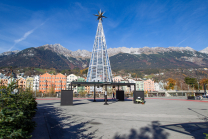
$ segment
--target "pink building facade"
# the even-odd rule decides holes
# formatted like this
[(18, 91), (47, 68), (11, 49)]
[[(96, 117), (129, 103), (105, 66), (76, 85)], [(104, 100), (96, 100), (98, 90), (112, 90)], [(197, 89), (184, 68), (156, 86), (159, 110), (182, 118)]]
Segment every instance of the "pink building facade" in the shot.
[(114, 83), (115, 82), (119, 82), (124, 79), (120, 76), (117, 76), (112, 79)]
[(155, 91), (154, 85), (154, 81), (153, 81), (149, 79), (148, 80), (144, 80), (144, 91), (149, 91), (150, 92)]

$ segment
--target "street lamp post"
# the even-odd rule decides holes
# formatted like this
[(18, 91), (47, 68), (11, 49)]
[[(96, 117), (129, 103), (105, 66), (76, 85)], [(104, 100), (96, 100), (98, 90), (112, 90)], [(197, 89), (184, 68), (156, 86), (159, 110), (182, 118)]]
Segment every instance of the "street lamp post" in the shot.
[(47, 79), (46, 81), (46, 93), (47, 91)]
[(108, 105), (107, 100), (107, 83), (105, 86), (105, 101), (104, 105)]
[[(47, 80), (45, 80), (46, 84), (46, 94), (47, 92)], [(44, 93), (44, 95), (45, 95), (45, 94)]]
[(35, 88), (36, 88), (35, 93), (35, 97), (36, 99), (37, 88), (37, 84), (35, 84)]
[(199, 86), (199, 81), (197, 81), (198, 83), (198, 89), (200, 93)]
[(62, 80), (59, 80), (59, 83), (61, 83), (61, 91), (62, 89)]

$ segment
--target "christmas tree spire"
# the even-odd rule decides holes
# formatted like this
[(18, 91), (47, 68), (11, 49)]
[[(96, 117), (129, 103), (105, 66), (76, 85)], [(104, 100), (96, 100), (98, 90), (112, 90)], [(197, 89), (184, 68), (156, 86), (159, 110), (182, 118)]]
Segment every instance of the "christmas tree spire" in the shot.
[(105, 37), (103, 28), (102, 23), (102, 18), (106, 18), (106, 17), (102, 15), (105, 13), (100, 11), (102, 10), (98, 11), (98, 15), (94, 15), (98, 17), (97, 20), (99, 20), (99, 21), (95, 38), (93, 47), (92, 54), (89, 66), (87, 77), (87, 82), (107, 82), (111, 82), (112, 80), (112, 73), (109, 59), (107, 51), (107, 47)]

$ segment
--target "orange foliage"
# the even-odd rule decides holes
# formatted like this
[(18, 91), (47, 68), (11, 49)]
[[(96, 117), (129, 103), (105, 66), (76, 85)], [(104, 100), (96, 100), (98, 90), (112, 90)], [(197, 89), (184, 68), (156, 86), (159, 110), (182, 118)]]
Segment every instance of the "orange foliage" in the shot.
[(200, 84), (208, 84), (208, 79), (204, 78), (200, 80)]
[(173, 78), (168, 78), (167, 80), (168, 82), (167, 89), (174, 89), (174, 87), (176, 84), (176, 80), (172, 79)]
[(88, 68), (87, 68), (80, 70), (80, 73), (83, 74), (83, 72), (87, 72), (88, 70)]

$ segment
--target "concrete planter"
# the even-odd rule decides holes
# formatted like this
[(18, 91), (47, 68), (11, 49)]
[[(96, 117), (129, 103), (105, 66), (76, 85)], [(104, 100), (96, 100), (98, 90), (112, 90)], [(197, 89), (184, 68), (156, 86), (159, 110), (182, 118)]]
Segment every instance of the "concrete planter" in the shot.
[(195, 96), (187, 96), (187, 99), (190, 100), (195, 100)]

